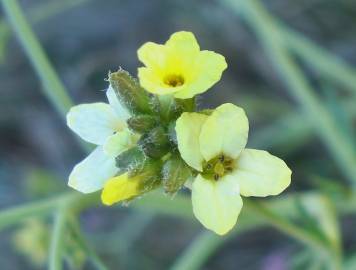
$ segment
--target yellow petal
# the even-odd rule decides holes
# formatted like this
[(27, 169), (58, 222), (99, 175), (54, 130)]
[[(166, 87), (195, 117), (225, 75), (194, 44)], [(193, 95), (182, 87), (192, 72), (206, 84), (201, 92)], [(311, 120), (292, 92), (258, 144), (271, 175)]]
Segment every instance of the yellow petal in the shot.
[(190, 98), (196, 95), (204, 92), (210, 88), (221, 79), (223, 71), (227, 68), (227, 64), (223, 56), (212, 51), (201, 51), (198, 55), (194, 60), (194, 63), (186, 68), (185, 73), (189, 74), (185, 88), (175, 94), (175, 97), (184, 99), (186, 98)]
[(138, 179), (134, 178), (129, 180), (127, 172), (125, 174), (109, 179), (106, 183), (102, 192), (101, 197), (103, 204), (107, 205), (111, 205), (118, 202), (130, 199), (140, 194), (138, 188), (139, 183)]
[(169, 49), (170, 50), (174, 52), (179, 52), (180, 54), (189, 55), (187, 54), (193, 55), (199, 52), (200, 48), (198, 43), (193, 33), (185, 31), (181, 31), (175, 33), (171, 35), (169, 39), (166, 43), (166, 45)]
[(146, 66), (151, 68), (156, 69), (159, 71), (164, 68), (166, 64), (167, 56), (167, 49), (164, 45), (158, 44), (151, 42), (147, 42), (140, 47), (137, 52), (139, 60)]
[(196, 113), (183, 113), (176, 122), (175, 130), (176, 130), (178, 144), (178, 148), (182, 157), (187, 164), (192, 167), (199, 171), (203, 171), (202, 170), (203, 157), (200, 151), (199, 142), (199, 135), (201, 131), (201, 127), (208, 116), (202, 114)]
[(199, 140), (201, 152), (205, 160), (209, 160), (222, 153), (232, 158), (237, 158), (246, 145), (248, 136), (248, 120), (243, 109), (230, 103), (226, 103), (218, 107), (207, 119), (202, 126)]
[(194, 214), (197, 218), (206, 228), (211, 230), (220, 235), (226, 234), (227, 232), (231, 230), (236, 223), (237, 219), (243, 204), (240, 196), (237, 182), (230, 176), (226, 176), (217, 181), (204, 179), (201, 175), (198, 175), (194, 181), (192, 187), (192, 201)]
[(280, 193), (288, 187), (291, 181), (291, 171), (283, 160), (264, 151), (252, 149), (244, 149), (236, 162), (236, 169), (233, 174), (240, 186), (240, 193), (244, 196), (255, 196), (262, 197), (270, 195), (276, 195)]

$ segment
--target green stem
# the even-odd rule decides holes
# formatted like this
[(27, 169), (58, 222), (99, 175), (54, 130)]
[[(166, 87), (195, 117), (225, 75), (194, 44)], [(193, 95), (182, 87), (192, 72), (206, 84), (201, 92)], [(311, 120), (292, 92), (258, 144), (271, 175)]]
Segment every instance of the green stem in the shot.
[(49, 99), (52, 104), (60, 114), (64, 118), (69, 109), (73, 104), (70, 99), (64, 86), (58, 77), (47, 57), (42, 47), (28, 23), (17, 1), (18, 0), (1, 0), (4, 12), (8, 20), (11, 25), (30, 60), (34, 68), (44, 87), (43, 88), (44, 93)]
[(29, 217), (44, 215), (49, 213), (61, 203), (68, 200), (74, 196), (76, 196), (73, 192), (67, 193), (62, 195), (39, 201), (25, 204), (20, 206), (16, 206), (0, 211), (0, 230), (4, 229), (12, 225)]
[(251, 211), (265, 220), (266, 222), (280, 231), (290, 236), (312, 248), (316, 251), (320, 252), (320, 254), (323, 258), (328, 260), (333, 266), (333, 269), (337, 270), (341, 270), (341, 262), (340, 253), (321, 239), (301, 227), (299, 227), (283, 217), (262, 204), (258, 202), (250, 200), (245, 200), (244, 207), (248, 210), (246, 211)]
[(212, 253), (226, 241), (225, 237), (218, 236), (209, 231), (205, 231), (200, 233), (197, 238), (193, 240), (192, 244), (187, 248), (185, 249), (183, 254), (176, 260), (174, 264), (170, 269), (173, 270), (184, 270), (188, 269), (191, 270), (200, 269), (205, 261), (209, 258)]
[(49, 253), (49, 270), (61, 270), (62, 268), (63, 245), (65, 237), (65, 233), (66, 213), (67, 209), (64, 204), (60, 206), (55, 214), (55, 219), (52, 234)]
[(284, 37), (283, 39), (286, 45), (297, 54), (312, 67), (326, 78), (331, 79), (344, 85), (353, 92), (356, 98), (356, 69), (340, 59), (341, 58), (336, 57), (321, 47), (316, 45), (312, 42), (302, 35), (288, 28), (279, 21), (275, 21), (276, 25), (280, 28)]
[(272, 62), (283, 78), (290, 92), (299, 103), (304, 111), (304, 117), (310, 121), (341, 169), (341, 171), (352, 184), (356, 185), (356, 156), (353, 145), (347, 140), (346, 141), (338, 126), (338, 124), (333, 117), (318, 100), (314, 90), (309, 85), (300, 69), (296, 64), (283, 46), (283, 37), (275, 26), (271, 17), (260, 3), (256, 0), (242, 1), (223, 0), (229, 8), (235, 11), (239, 9), (238, 14), (241, 14), (242, 8), (244, 18), (253, 29), (260, 40)]
[[(76, 6), (78, 6), (90, 0), (63, 0), (61, 1), (57, 1), (53, 2), (53, 1), (39, 5), (34, 8), (30, 9), (28, 12), (29, 21), (32, 23), (37, 23), (45, 20), (51, 17), (67, 10)], [(0, 58), (0, 62), (4, 60), (1, 57), (5, 55), (6, 51), (6, 47), (8, 39), (10, 38), (12, 33), (10, 28), (8, 24), (4, 20), (0, 20)]]

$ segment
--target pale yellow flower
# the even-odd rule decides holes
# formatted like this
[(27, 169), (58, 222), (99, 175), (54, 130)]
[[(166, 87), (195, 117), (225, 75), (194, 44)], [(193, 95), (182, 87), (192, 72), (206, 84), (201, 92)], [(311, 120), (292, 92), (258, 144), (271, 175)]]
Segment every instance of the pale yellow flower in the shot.
[(245, 149), (248, 136), (248, 120), (243, 110), (232, 104), (222, 104), (210, 116), (197, 113), (183, 113), (176, 123), (176, 130), (179, 150), (184, 161), (199, 172), (192, 184), (192, 201), (194, 214), (205, 227), (221, 235), (232, 229), (236, 222), (243, 204), (240, 196), (256, 196), (261, 197), (280, 194), (291, 182), (291, 171), (284, 161), (264, 151), (252, 149)]

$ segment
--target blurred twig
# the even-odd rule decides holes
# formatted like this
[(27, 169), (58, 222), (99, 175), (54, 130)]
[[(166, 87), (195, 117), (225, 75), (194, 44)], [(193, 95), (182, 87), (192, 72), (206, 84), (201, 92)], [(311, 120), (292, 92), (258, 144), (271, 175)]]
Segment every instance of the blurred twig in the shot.
[(61, 116), (64, 117), (69, 109), (73, 104), (64, 86), (52, 66), (38, 40), (27, 22), (22, 10), (16, 0), (2, 0), (1, 2), (6, 16), (22, 45), (44, 87), (42, 88), (45, 94)]
[(61, 270), (62, 268), (63, 243), (65, 238), (66, 217), (67, 205), (66, 207), (67, 204), (62, 203), (58, 208), (55, 214), (55, 217), (51, 240), (49, 256), (49, 269), (52, 270)]
[[(29, 21), (32, 23), (37, 23), (45, 20), (55, 15), (80, 5), (91, 0), (63, 0), (61, 1), (54, 1), (46, 2), (34, 8), (31, 8), (28, 12)], [(2, 60), (3, 61), (6, 53), (6, 49), (8, 40), (11, 36), (11, 29), (5, 20), (0, 20), (0, 64)]]
[(290, 93), (299, 103), (306, 118), (308, 117), (312, 123), (315, 130), (323, 141), (333, 157), (341, 169), (341, 171), (351, 183), (356, 186), (356, 156), (353, 145), (346, 140), (338, 128), (338, 123), (318, 99), (315, 92), (305, 78), (301, 70), (296, 64), (287, 50), (284, 45), (283, 38), (280, 30), (271, 17), (259, 2), (254, 0), (246, 1), (222, 0), (225, 5), (234, 12), (245, 19), (255, 32), (270, 59), (286, 84)]

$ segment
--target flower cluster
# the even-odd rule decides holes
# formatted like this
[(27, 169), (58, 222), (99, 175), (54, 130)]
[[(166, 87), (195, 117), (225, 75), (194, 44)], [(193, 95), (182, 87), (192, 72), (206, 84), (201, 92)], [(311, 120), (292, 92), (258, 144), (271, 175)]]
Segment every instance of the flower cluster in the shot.
[(235, 224), (243, 204), (241, 196), (256, 196), (261, 197), (280, 194), (290, 183), (291, 171), (283, 161), (265, 151), (245, 148), (247, 142), (249, 126), (247, 117), (243, 109), (230, 103), (224, 104), (213, 110), (198, 110), (195, 101), (196, 95), (203, 93), (220, 80), (222, 73), (227, 67), (225, 57), (212, 51), (201, 50), (193, 34), (183, 31), (173, 34), (164, 45), (148, 42), (138, 49), (138, 58), (145, 66), (138, 69), (139, 82), (122, 69), (108, 75), (109, 86), (106, 93), (109, 103), (82, 104), (72, 108), (67, 115), (67, 123), (70, 128), (85, 140), (97, 145), (94, 151), (74, 168), (69, 177), (69, 186), (84, 193), (94, 192), (102, 189), (101, 197), (104, 204), (109, 205), (120, 202), (126, 202), (152, 190), (162, 187), (167, 194), (176, 194), (183, 186), (190, 187), (194, 214), (205, 227), (221, 235), (232, 229)]

